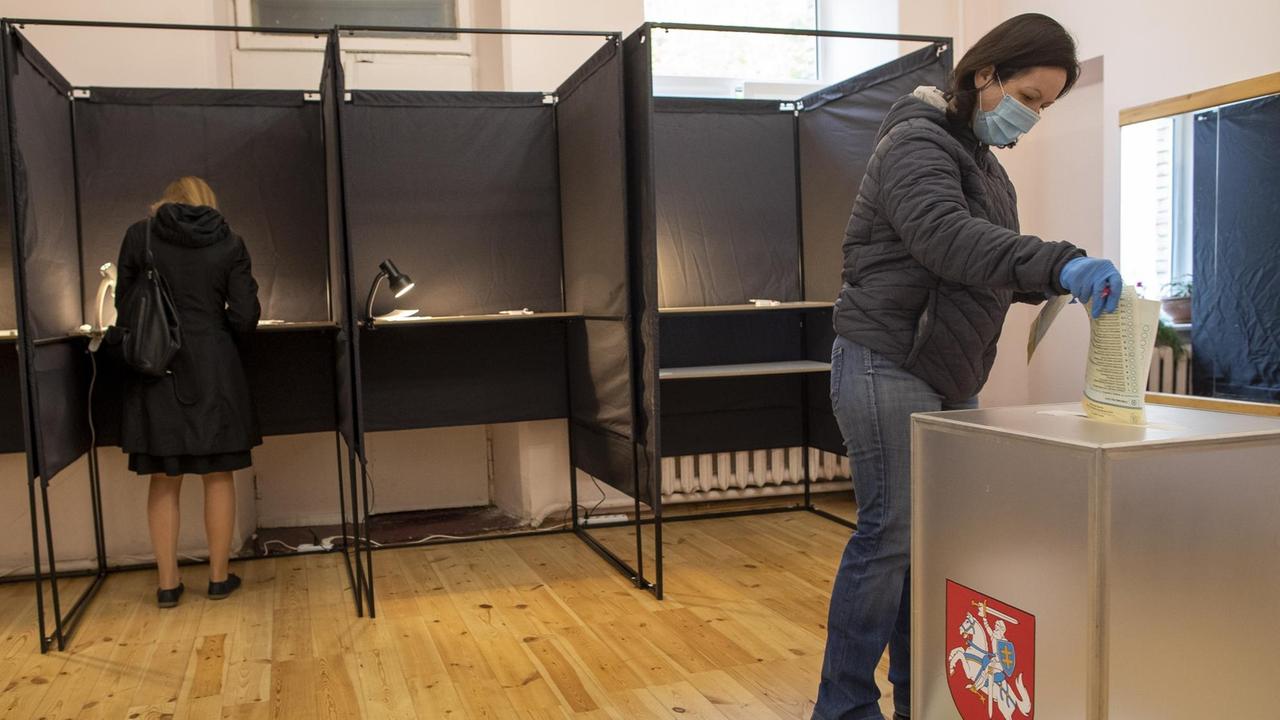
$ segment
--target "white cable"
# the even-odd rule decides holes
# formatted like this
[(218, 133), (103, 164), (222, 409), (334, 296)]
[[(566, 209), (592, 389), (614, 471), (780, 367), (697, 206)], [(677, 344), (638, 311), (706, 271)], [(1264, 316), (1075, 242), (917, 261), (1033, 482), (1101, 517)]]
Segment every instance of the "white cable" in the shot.
[[(458, 536), (442, 534), (434, 534), (408, 541), (389, 543), (397, 546), (424, 544), (435, 540), (455, 540), (462, 541), (492, 539), (500, 539), (504, 536), (501, 532), (493, 534), (487, 534), (464, 536)], [(334, 541), (340, 539), (349, 539), (369, 545), (375, 548), (384, 547), (388, 544), (368, 539), (362, 540), (353, 536), (335, 535), (321, 539), (321, 546), (331, 546)], [(562, 524), (546, 528), (546, 532), (567, 527), (569, 523)]]

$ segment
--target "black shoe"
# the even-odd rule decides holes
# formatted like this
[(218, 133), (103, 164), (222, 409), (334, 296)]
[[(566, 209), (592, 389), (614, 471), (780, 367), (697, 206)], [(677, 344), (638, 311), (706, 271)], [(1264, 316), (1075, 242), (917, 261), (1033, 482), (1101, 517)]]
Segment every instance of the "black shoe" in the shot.
[(171, 608), (177, 606), (180, 598), (185, 589), (184, 585), (181, 582), (177, 587), (169, 589), (157, 589), (157, 603), (159, 608)]
[(233, 573), (229, 573), (226, 580), (219, 582), (210, 582), (207, 595), (210, 600), (221, 600), (227, 597), (240, 587), (241, 583), (241, 579)]

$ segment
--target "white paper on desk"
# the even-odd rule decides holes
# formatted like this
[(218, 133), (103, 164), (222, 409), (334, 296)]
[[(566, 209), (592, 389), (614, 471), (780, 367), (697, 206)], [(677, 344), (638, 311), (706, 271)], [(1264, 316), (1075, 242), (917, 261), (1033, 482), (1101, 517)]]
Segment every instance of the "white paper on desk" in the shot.
[(1062, 310), (1071, 300), (1071, 295), (1054, 296), (1046, 302), (1034, 321), (1029, 334), (1027, 349), (1027, 361), (1029, 365), (1035, 351)]
[(418, 309), (395, 309), (385, 314), (374, 317), (375, 321), (382, 322), (392, 322), (413, 319), (417, 318)]
[(1086, 371), (1085, 393), (1082, 403), (1089, 418), (1134, 425), (1145, 425), (1144, 399), (1159, 317), (1160, 302), (1138, 298), (1134, 286), (1125, 286), (1117, 310), (1090, 320), (1090, 342)]

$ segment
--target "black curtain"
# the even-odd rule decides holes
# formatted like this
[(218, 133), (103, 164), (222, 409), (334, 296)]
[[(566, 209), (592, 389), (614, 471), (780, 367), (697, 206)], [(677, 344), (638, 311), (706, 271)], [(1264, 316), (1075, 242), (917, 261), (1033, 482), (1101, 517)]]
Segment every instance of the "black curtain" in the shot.
[(1194, 115), (1193, 197), (1193, 321), (1192, 338), (1195, 392), (1212, 396), (1271, 402), (1280, 401), (1280, 250), (1276, 241), (1280, 220), (1280, 96), (1274, 95)]
[(413, 291), (398, 301), (383, 291), (375, 314), (395, 308), (415, 308), (427, 316), (476, 315), (525, 308), (538, 312), (562, 311), (562, 268), (554, 108), (540, 94), (522, 93), (354, 91), (352, 102), (343, 107), (343, 144), (347, 223), (353, 268), (353, 287), (362, 301), (383, 259), (390, 258), (417, 283)]
[(23, 452), (25, 448), (25, 438), (23, 430), (23, 422), (21, 380), (18, 358), (19, 347), (16, 339), (0, 339), (0, 453), (8, 453)]
[(76, 142), (78, 151), (84, 245), (85, 294), (91, 304), (98, 279), (97, 268), (104, 262), (116, 262), (126, 228), (144, 217), (169, 182), (183, 175), (198, 175), (210, 183), (232, 228), (244, 238), (252, 259), (265, 319), (291, 321), (328, 320), (325, 214), (326, 202), (321, 103), (305, 101), (303, 91), (117, 89), (91, 88), (87, 99), (76, 100)]
[(801, 300), (797, 225), (793, 113), (782, 111), (777, 101), (660, 98), (654, 101), (653, 131), (657, 213), (658, 280), (661, 306), (674, 307), (740, 304), (759, 298), (787, 301)]
[(840, 290), (844, 232), (856, 194), (875, 144), (877, 132), (887, 112), (895, 101), (922, 85), (944, 86), (951, 69), (951, 52), (948, 45), (934, 44), (803, 98), (803, 109), (798, 118), (799, 155), (805, 275), (804, 299), (814, 301), (834, 301)]
[(320, 90), (322, 109), (327, 213), (326, 218), (328, 246), (329, 298), (329, 314), (337, 328), (332, 348), (334, 376), (336, 426), (350, 449), (363, 453), (363, 436), (357, 432), (355, 374), (353, 370), (356, 335), (354, 298), (351, 290), (350, 251), (346, 233), (345, 192), (341, 126), (345, 81), (336, 38), (331, 35), (327, 43)]
[(7, 77), (13, 139), (9, 160), (14, 166), (11, 213), (16, 229), (12, 249), (17, 265), (15, 279), (25, 332), (18, 340), (18, 350), (26, 360), (24, 381), (28, 392), (30, 417), (37, 474), (47, 482), (86, 452), (91, 444), (88, 417), (88, 366), (83, 341), (71, 335), (82, 324), (79, 238), (76, 220), (75, 159), (72, 144), (72, 117), (69, 83), (16, 31), (5, 40)]
[(566, 310), (586, 316), (572, 323), (567, 339), (570, 432), (574, 466), (629, 494), (634, 493), (634, 392), (631, 369), (626, 196), (622, 58), (618, 46), (610, 40), (557, 90), (556, 114)]
[(628, 232), (631, 244), (631, 308), (635, 330), (632, 335), (632, 361), (637, 411), (635, 433), (640, 451), (637, 461), (637, 486), (633, 495), (647, 504), (659, 479), (660, 440), (658, 432), (660, 411), (659, 374), (658, 268), (654, 166), (654, 142), (651, 52), (651, 33), (647, 27), (642, 27), (624, 41), (624, 98), (628, 178), (627, 182)]
[(75, 160), (72, 147), (72, 121), (68, 82), (53, 73), (25, 39), (15, 34), (16, 55), (12, 91), (17, 189), (18, 226), (26, 279), (27, 330), (35, 342), (65, 337), (82, 324), (79, 242), (76, 227)]

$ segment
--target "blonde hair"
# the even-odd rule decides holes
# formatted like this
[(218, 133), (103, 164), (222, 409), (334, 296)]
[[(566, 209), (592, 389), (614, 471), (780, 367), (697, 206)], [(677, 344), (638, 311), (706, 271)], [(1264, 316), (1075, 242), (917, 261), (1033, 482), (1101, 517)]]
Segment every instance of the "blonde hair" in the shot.
[(205, 206), (216, 209), (218, 208), (216, 195), (206, 181), (199, 177), (193, 176), (183, 176), (172, 182), (167, 186), (160, 200), (154, 203), (151, 207), (153, 213), (162, 205), (170, 203), (178, 203), (195, 206)]

